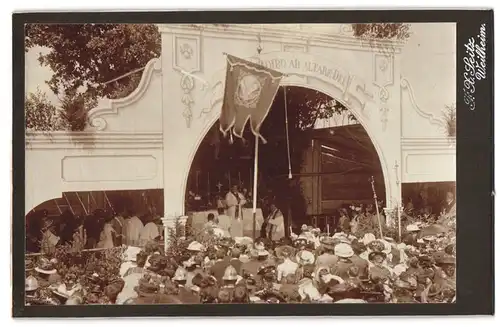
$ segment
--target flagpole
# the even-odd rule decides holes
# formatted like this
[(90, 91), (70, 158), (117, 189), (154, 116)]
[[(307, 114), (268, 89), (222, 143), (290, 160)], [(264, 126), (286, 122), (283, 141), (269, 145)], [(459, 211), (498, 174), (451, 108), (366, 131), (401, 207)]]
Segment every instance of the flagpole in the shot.
[(292, 180), (291, 160), (290, 153), (289, 134), (289, 128), (288, 119), (287, 106), (286, 87), (285, 85), (284, 88), (284, 103), (285, 119), (286, 139), (287, 150), (288, 162), (288, 178)]
[(255, 139), (255, 145), (254, 162), (254, 166), (253, 187), (253, 236), (254, 241), (256, 237), (256, 220), (257, 198), (257, 193), (258, 171), (258, 154), (259, 142), (259, 138), (256, 134)]

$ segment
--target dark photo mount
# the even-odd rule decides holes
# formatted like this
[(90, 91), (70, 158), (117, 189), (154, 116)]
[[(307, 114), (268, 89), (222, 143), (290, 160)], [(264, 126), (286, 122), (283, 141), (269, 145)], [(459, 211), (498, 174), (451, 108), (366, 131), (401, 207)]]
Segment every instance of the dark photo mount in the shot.
[[(14, 317), (94, 317), (149, 316), (319, 316), (396, 315), (492, 315), (494, 311), (494, 214), (493, 125), (494, 47), (493, 10), (387, 10), (381, 11), (349, 10), (345, 11), (308, 11), (166, 12), (162, 12), (36, 13), (17, 13), (13, 15), (13, 220), (13, 308), (12, 313)], [(24, 298), (25, 280), (25, 135), (24, 105), (25, 97), (25, 39), (24, 24), (31, 23), (156, 23), (170, 24), (215, 23), (219, 24), (250, 23), (372, 23), (375, 19), (379, 22), (406, 22), (410, 23), (441, 22), (456, 23), (456, 77), (456, 122), (456, 172), (457, 232), (456, 236), (457, 270), (457, 301), (452, 304), (371, 304), (367, 305), (287, 304), (274, 305), (271, 311), (264, 305), (255, 304), (179, 305), (129, 305), (125, 307), (117, 305), (63, 306), (26, 306)], [(478, 65), (483, 68), (475, 78), (474, 89), (471, 93), (467, 64), (471, 56), (477, 59)], [(475, 40), (471, 47), (471, 37)]]

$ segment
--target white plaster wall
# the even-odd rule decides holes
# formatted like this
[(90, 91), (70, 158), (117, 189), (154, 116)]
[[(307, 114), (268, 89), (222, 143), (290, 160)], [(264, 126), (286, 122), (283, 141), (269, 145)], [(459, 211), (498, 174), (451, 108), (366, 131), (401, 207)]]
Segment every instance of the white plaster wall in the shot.
[(163, 188), (163, 166), (162, 135), (157, 133), (128, 135), (124, 134), (103, 133), (95, 135), (84, 133), (71, 136), (65, 133), (53, 133), (50, 137), (36, 133), (32, 133), (27, 136), (26, 157), (26, 182), (26, 200), (25, 207), (26, 213), (41, 203), (54, 198), (60, 198), (63, 192), (76, 191), (155, 189)]
[(403, 137), (408, 138), (435, 137), (446, 137), (446, 130), (443, 124), (443, 111), (446, 105), (456, 104), (456, 23), (419, 23), (412, 25), (411, 30), (412, 34), (403, 49), (401, 56), (401, 77), (407, 80), (409, 88), (402, 88)]

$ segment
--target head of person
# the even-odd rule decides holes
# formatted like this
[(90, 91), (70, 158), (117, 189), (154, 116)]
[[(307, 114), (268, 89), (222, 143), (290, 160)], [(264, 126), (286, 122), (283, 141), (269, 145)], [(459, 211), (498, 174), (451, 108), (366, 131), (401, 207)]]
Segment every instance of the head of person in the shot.
[(231, 258), (236, 259), (238, 259), (242, 253), (240, 249), (236, 247), (235, 247), (231, 249)]
[(373, 209), (373, 204), (368, 204), (365, 209), (365, 212), (368, 213), (372, 213)]
[(233, 185), (231, 188), (231, 192), (236, 193), (240, 190), (239, 189), (238, 185)]
[(217, 259), (221, 260), (225, 258), (227, 253), (224, 249), (218, 249), (216, 252), (216, 259)]
[(277, 207), (275, 203), (271, 203), (270, 206), (271, 211), (273, 212), (278, 209), (277, 208)]
[(147, 261), (148, 255), (146, 252), (142, 251), (136, 255), (136, 262), (137, 266), (143, 268), (145, 265)]
[(449, 192), (446, 193), (446, 202), (449, 204), (453, 202), (454, 200), (454, 195), (453, 193), (449, 191)]
[(373, 252), (369, 254), (369, 261), (376, 265), (380, 265), (383, 264), (383, 263), (386, 258), (386, 254), (382, 252)]
[(207, 221), (210, 222), (214, 222), (215, 220), (215, 215), (213, 213), (209, 213), (207, 217)]

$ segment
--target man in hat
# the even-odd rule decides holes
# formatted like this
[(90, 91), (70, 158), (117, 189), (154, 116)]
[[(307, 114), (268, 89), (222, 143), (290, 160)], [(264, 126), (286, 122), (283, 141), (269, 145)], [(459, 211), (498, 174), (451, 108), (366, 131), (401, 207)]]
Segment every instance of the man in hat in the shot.
[(333, 238), (327, 237), (321, 241), (321, 245), (323, 250), (323, 252), (316, 260), (316, 265), (319, 266), (323, 266), (332, 267), (337, 263), (339, 258), (334, 254), (335, 242)]
[(186, 286), (187, 278), (187, 273), (186, 269), (182, 267), (178, 267), (173, 278), (172, 279), (178, 288), (179, 293), (176, 297), (184, 304), (193, 304), (200, 303), (200, 298), (189, 288), (191, 287)]
[(344, 243), (340, 243), (335, 246), (334, 251), (334, 255), (340, 259), (335, 263), (331, 269), (331, 273), (344, 279), (348, 279), (348, 272), (350, 267), (354, 266), (353, 260), (352, 262), (350, 258), (355, 254), (350, 244)]
[(245, 273), (249, 274), (253, 276), (256, 276), (260, 267), (265, 264), (265, 262), (269, 260), (269, 252), (265, 249), (263, 245), (256, 245), (254, 250), (253, 253), (253, 258), (247, 262), (242, 264), (242, 273), (245, 274)]
[(408, 245), (416, 246), (417, 245), (417, 241), (419, 237), (420, 231), (420, 227), (415, 224), (411, 224), (406, 227), (407, 234), (403, 237), (403, 243), (407, 244)]
[(230, 259), (229, 264), (235, 268), (238, 274), (241, 274), (241, 271), (242, 263), (240, 259), (241, 254), (241, 250), (239, 248), (235, 247), (233, 247), (230, 251), (231, 258)]
[(368, 275), (369, 262), (361, 257), (360, 255), (364, 253), (366, 251), (366, 247), (363, 243), (358, 241), (359, 240), (354, 240), (351, 244), (354, 254), (350, 259), (354, 264), (357, 268), (359, 272), (358, 275), (361, 277), (367, 277)]
[(227, 253), (224, 249), (220, 248), (216, 250), (216, 260), (212, 267), (210, 269), (210, 274), (216, 278), (219, 283), (223, 282), (222, 281), (222, 278), (226, 269), (230, 264), (229, 262), (229, 258), (227, 257)]

